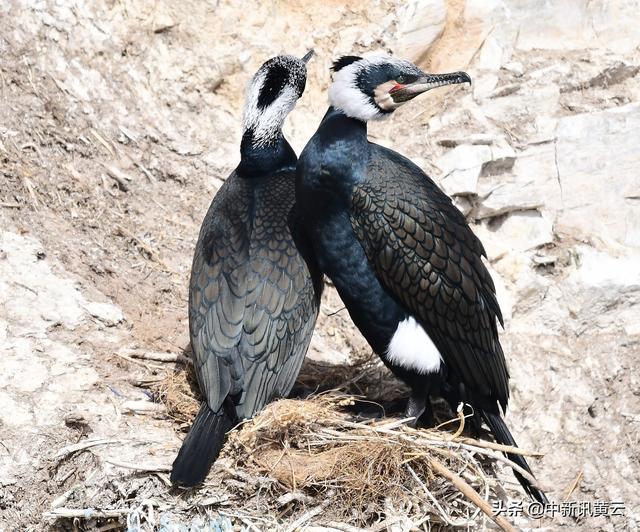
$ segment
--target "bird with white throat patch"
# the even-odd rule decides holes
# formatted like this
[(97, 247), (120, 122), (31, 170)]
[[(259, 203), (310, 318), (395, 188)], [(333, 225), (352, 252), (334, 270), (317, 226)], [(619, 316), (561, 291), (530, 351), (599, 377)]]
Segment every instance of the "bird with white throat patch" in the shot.
[[(446, 398), (455, 412), (460, 401), (473, 407), (472, 425), (477, 431), (484, 420), (498, 443), (515, 446), (515, 442), (501, 415), (507, 408), (509, 376), (496, 325), (503, 322), (493, 281), (482, 260), (485, 250), (455, 205), (421, 169), (403, 155), (367, 140), (367, 123), (391, 117), (396, 109), (433, 88), (472, 82), (466, 73), (428, 74), (411, 62), (387, 56), (344, 56), (333, 64), (334, 77), (328, 93), (330, 106), (319, 127), (300, 155), (297, 167), (296, 201), (302, 215), (301, 222), (311, 241), (321, 270), (331, 279), (355, 324), (386, 365), (411, 388), (406, 415), (432, 423), (430, 396)], [(516, 476), (528, 493), (539, 502), (546, 502), (545, 494), (516, 471)], [(530, 473), (529, 466), (521, 455), (510, 453), (509, 458)]]

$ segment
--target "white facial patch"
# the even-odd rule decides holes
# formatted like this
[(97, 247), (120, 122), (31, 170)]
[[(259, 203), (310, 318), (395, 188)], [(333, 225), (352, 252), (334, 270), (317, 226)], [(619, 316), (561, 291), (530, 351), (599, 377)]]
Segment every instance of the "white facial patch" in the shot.
[(267, 145), (269, 141), (276, 137), (289, 113), (294, 109), (299, 96), (293, 86), (285, 86), (276, 100), (263, 109), (258, 106), (258, 99), (266, 77), (266, 72), (262, 71), (255, 75), (247, 88), (246, 95), (246, 101), (243, 116), (243, 124), (244, 130), (252, 129), (254, 133), (253, 139), (255, 147), (261, 147)]
[(433, 373), (439, 370), (442, 360), (440, 353), (432, 341), (423, 328), (416, 322), (414, 318), (410, 317), (397, 324), (398, 326), (389, 344), (387, 352), (387, 359), (394, 364), (409, 370), (413, 370), (421, 374)]
[(389, 91), (398, 84), (393, 80), (384, 83), (375, 88), (374, 95), (374, 99), (378, 106), (382, 109), (386, 111), (392, 111), (398, 108), (402, 104), (394, 101)]
[(382, 64), (400, 64), (406, 67), (408, 65), (415, 68), (412, 64), (404, 60), (394, 58), (384, 55), (376, 55), (365, 57), (342, 68), (335, 73), (333, 82), (329, 89), (329, 102), (331, 106), (342, 111), (347, 116), (364, 121), (387, 119), (390, 114), (381, 112), (381, 108), (387, 110), (385, 107), (378, 108), (364, 92), (357, 86), (357, 79), (359, 74), (374, 66)]

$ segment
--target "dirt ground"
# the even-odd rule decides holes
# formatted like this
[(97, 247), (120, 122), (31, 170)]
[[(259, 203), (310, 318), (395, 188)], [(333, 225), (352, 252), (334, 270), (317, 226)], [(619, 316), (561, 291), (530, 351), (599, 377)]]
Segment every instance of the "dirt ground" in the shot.
[[(153, 514), (176, 509), (196, 528), (210, 509), (223, 509), (233, 515), (239, 500), (220, 498), (216, 477), (204, 491), (188, 497), (171, 490), (166, 475), (187, 425), (152, 394), (153, 383), (185, 369), (181, 361), (188, 352), (187, 288), (192, 252), (202, 217), (214, 193), (237, 162), (243, 86), (259, 63), (282, 50), (300, 55), (313, 46), (319, 56), (310, 68), (308, 89), (284, 130), (298, 152), (312, 133), (324, 110), (329, 65), (335, 51), (390, 49), (397, 22), (390, 14), (399, 2), (356, 3), (348, 8), (330, 0), (321, 7), (307, 2), (268, 2), (242, 12), (233, 2), (188, 0), (179, 7), (167, 2), (15, 2), (0, 4), (0, 411), (0, 530), (80, 530), (91, 516), (61, 517), (55, 511), (61, 508), (113, 508), (110, 517), (127, 518), (129, 530), (142, 530)], [(554, 500), (621, 501), (626, 505), (622, 516), (531, 521), (522, 526), (544, 530), (637, 530), (640, 510), (639, 463), (640, 384), (638, 375), (639, 329), (615, 329), (615, 322), (640, 323), (640, 286), (608, 296), (600, 287), (586, 293), (571, 283), (581, 270), (574, 251), (589, 242), (559, 231), (542, 251), (560, 258), (537, 268), (537, 282), (520, 288), (518, 277), (503, 276), (508, 290), (517, 288), (503, 340), (512, 372), (512, 399), (508, 420), (521, 445), (545, 453), (532, 467)], [(352, 361), (370, 354), (332, 288), (328, 288), (311, 351), (315, 360)], [(428, 150), (439, 140), (411, 134), (415, 110), (372, 132), (373, 136), (411, 155), (430, 171)], [(583, 91), (581, 105), (603, 109), (637, 99), (632, 75), (618, 104), (613, 93)], [(518, 259), (507, 254), (491, 260), (500, 273), (520, 268)], [(440, 97), (443, 113), (455, 107), (462, 91), (455, 89)], [(369, 386), (361, 391), (378, 400), (390, 387)], [(572, 307), (559, 317), (552, 311), (570, 298)], [(295, 33), (302, 26), (340, 29)], [(541, 60), (523, 52), (521, 59), (527, 66)], [(473, 116), (454, 117), (477, 127)], [(425, 125), (434, 110), (414, 120)], [(514, 482), (506, 471), (505, 484)]]

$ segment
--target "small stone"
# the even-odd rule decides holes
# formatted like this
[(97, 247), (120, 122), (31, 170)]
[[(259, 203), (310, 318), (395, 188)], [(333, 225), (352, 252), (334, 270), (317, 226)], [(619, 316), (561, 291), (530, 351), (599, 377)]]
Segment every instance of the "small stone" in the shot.
[(114, 305), (109, 303), (90, 302), (84, 305), (85, 308), (90, 315), (104, 323), (106, 326), (111, 327), (123, 322), (124, 318), (122, 311)]

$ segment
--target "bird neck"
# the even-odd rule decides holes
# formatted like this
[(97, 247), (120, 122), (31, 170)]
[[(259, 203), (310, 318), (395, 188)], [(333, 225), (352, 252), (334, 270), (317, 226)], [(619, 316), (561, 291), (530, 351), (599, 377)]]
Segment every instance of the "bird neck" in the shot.
[(254, 131), (249, 129), (244, 132), (242, 139), (240, 149), (241, 157), (241, 161), (236, 170), (238, 174), (244, 177), (259, 177), (281, 169), (295, 166), (297, 157), (294, 151), (284, 137), (281, 130), (276, 131), (269, 139), (267, 143), (255, 141)]
[(340, 138), (340, 150), (348, 152), (344, 155), (354, 154), (363, 155), (362, 149), (366, 150), (367, 141), (367, 122), (347, 116), (342, 110), (330, 106), (322, 120), (317, 133), (319, 138), (329, 142)]
[(330, 106), (322, 120), (322, 124), (329, 123), (336, 127), (346, 129), (342, 132), (342, 136), (346, 133), (356, 135), (364, 135), (366, 138), (367, 132), (367, 122), (359, 119), (347, 116), (343, 111), (332, 106)]

